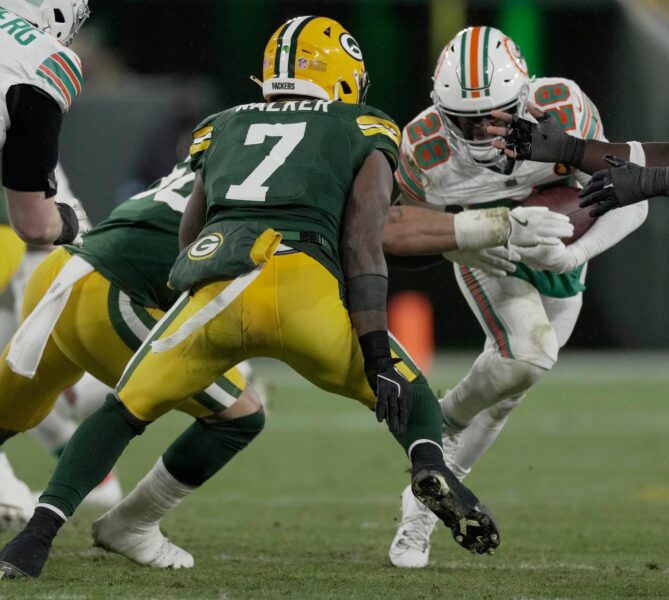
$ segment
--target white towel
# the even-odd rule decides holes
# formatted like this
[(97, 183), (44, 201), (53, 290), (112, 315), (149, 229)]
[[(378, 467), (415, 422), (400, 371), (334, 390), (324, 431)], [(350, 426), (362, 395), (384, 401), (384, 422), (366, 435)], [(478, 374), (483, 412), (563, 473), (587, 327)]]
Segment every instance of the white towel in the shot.
[(62, 269), (36, 307), (21, 325), (13, 338), (7, 357), (7, 362), (13, 372), (31, 379), (34, 377), (48, 339), (70, 295), (73, 285), (85, 276), (94, 271), (94, 267), (83, 259), (77, 256), (73, 256)]
[[(238, 277), (217, 296), (185, 322), (181, 326), (175, 333), (164, 339), (151, 342), (151, 348), (154, 353), (161, 353), (170, 350), (188, 337), (196, 330), (203, 326), (223, 311), (228, 306), (259, 276), (266, 263), (263, 263), (244, 275)], [(156, 328), (161, 324), (157, 323)]]

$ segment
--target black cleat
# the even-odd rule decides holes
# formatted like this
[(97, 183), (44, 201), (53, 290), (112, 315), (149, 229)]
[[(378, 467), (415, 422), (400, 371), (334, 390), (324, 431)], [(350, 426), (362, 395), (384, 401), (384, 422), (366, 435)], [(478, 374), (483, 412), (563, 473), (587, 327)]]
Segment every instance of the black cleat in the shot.
[(500, 542), (499, 532), (491, 514), (484, 504), (443, 465), (414, 465), (412, 481), (412, 490), (414, 495), (435, 514), (439, 517), (452, 532), (453, 537), (458, 544), (473, 553), (484, 554), (493, 554)]
[(9, 579), (23, 579), (29, 576), (21, 570), (15, 566), (11, 564), (4, 561), (0, 560), (0, 580)]
[(29, 577), (39, 577), (48, 558), (53, 539), (64, 522), (62, 518), (52, 511), (43, 507), (38, 506), (26, 527), (0, 551), (0, 579), (15, 579)]

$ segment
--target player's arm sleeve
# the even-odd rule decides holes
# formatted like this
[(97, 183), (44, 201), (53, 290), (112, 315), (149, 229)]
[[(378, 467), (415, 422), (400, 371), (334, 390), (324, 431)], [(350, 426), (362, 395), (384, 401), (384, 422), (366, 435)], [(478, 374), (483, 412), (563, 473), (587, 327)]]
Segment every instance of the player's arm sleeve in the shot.
[(572, 263), (574, 268), (597, 256), (620, 241), (643, 224), (648, 214), (648, 201), (638, 202), (613, 211), (609, 211), (597, 219), (590, 229), (579, 239), (568, 247), (573, 257)]
[(19, 84), (9, 88), (6, 98), (10, 124), (2, 154), (2, 177), (4, 186), (16, 191), (29, 192), (43, 191), (48, 198), (56, 194), (54, 171), (58, 161), (58, 146), (63, 114), (58, 104), (40, 89), (26, 84)]

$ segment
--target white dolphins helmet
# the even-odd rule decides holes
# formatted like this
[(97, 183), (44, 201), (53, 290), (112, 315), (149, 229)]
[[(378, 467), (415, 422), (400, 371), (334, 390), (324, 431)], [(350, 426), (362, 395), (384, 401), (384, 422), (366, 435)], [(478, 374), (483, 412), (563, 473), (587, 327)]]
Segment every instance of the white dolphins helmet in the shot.
[(499, 150), (491, 146), (490, 139), (482, 140), (467, 139), (458, 124), (458, 118), (468, 118), (484, 116), (497, 109), (520, 114), (524, 112), (529, 90), (529, 79), (527, 65), (517, 45), (501, 31), (492, 27), (476, 26), (462, 30), (446, 45), (439, 59), (433, 79), (434, 85), (431, 98), (441, 116), (448, 134), (448, 140), (455, 153), (474, 161), (477, 165), (492, 166), (501, 160)]
[(41, 30), (51, 35), (65, 45), (69, 45), (76, 35), (83, 24), (90, 14), (90, 10), (88, 6), (88, 0), (0, 0), (0, 7), (4, 8), (27, 20)]

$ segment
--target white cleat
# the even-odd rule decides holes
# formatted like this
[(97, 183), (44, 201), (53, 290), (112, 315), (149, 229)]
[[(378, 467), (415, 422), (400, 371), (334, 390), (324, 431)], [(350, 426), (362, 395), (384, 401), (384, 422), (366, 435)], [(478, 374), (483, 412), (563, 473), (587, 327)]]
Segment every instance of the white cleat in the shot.
[(0, 531), (14, 531), (22, 529), (34, 514), (35, 502), (32, 493), (26, 484), (15, 476), (5, 453), (0, 453)]
[(429, 509), (416, 499), (411, 490), (411, 486), (407, 486), (402, 493), (402, 519), (399, 525), (398, 530), (389, 550), (389, 557), (392, 564), (400, 568), (422, 568), (426, 566), (429, 560), (430, 544), (430, 536), (439, 519)]
[(92, 524), (92, 533), (94, 544), (108, 551), (119, 554), (139, 564), (156, 568), (168, 569), (193, 568), (194, 562), (192, 555), (171, 542), (162, 534), (157, 523), (150, 526), (138, 524), (121, 516), (117, 510), (113, 509)]
[(123, 496), (121, 485), (116, 475), (113, 471), (108, 474), (106, 478), (87, 495), (81, 504), (91, 507), (96, 507), (110, 509), (122, 500)]

